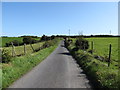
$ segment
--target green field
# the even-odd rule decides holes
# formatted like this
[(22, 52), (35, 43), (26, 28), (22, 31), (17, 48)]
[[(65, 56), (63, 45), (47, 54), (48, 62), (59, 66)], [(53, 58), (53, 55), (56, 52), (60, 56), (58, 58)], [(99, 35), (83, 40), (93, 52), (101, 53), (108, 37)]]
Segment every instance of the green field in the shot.
[[(94, 53), (92, 54), (82, 50), (75, 51), (73, 48), (75, 47), (75, 44), (76, 38), (72, 39), (73, 41), (69, 46), (68, 48), (73, 56), (77, 61), (78, 64), (83, 68), (85, 72), (88, 76), (90, 78), (91, 78), (92, 83), (94, 83), (93, 85), (98, 88), (98, 87), (101, 88), (101, 87), (104, 88), (117, 88), (119, 87), (118, 84), (120, 82), (120, 78), (118, 78), (118, 73), (119, 69), (118, 64), (119, 60), (118, 59), (118, 51), (120, 52), (120, 48), (118, 49), (118, 37), (111, 37), (113, 38), (105, 37), (96, 37), (92, 38), (84, 38), (87, 39), (89, 41), (89, 45), (90, 45), (89, 49), (87, 50), (88, 52), (91, 48), (91, 41), (95, 42), (94, 43)], [(108, 57), (109, 48), (109, 44), (113, 45), (112, 46), (112, 48), (111, 63), (109, 67), (108, 66), (108, 62), (103, 60), (101, 60), (94, 58), (95, 55), (104, 57)]]
[[(23, 37), (0, 37), (0, 42), (2, 40), (2, 44), (0, 43), (0, 48), (1, 46), (4, 47), (5, 45), (5, 44), (10, 42), (16, 40), (20, 42), (23, 42)], [(37, 40), (40, 40), (40, 37), (36, 38), (33, 39)]]
[(24, 38), (20, 37), (0, 37), (1, 40), (2, 38), (2, 45), (1, 43), (0, 48), (1, 46), (4, 47), (6, 43), (16, 40), (22, 42), (23, 42), (22, 39)]
[[(16, 55), (23, 55), (24, 53), (24, 45), (20, 46), (15, 46), (15, 51)], [(34, 49), (38, 49), (40, 47), (44, 44), (44, 42), (41, 42), (33, 44), (32, 45)], [(30, 45), (28, 45), (30, 44), (26, 45), (26, 54), (29, 54), (33, 52), (33, 51)], [(12, 47), (3, 47), (3, 49), (5, 49), (9, 51), (11, 56), (12, 54)]]
[[(118, 42), (118, 37), (111, 37), (113, 38), (109, 37), (96, 37), (92, 38), (84, 38), (89, 41), (89, 49), (88, 50), (92, 49), (91, 48), (91, 44), (92, 40), (94, 44), (93, 43), (93, 47), (94, 53), (92, 54), (101, 56), (105, 57), (108, 57), (109, 51), (109, 47), (110, 43), (112, 46), (111, 59), (115, 61), (118, 61), (118, 50), (120, 51), (120, 49), (118, 49)], [(77, 39), (72, 39), (75, 44), (75, 40)]]
[(116, 37), (108, 38), (110, 37), (105, 38), (107, 37), (102, 37), (100, 38), (86, 38), (89, 42), (90, 47), (88, 48), (91, 49), (91, 42), (92, 40), (94, 44), (93, 48), (94, 46), (94, 54), (100, 55), (101, 56), (105, 56), (103, 57), (108, 56), (109, 50), (109, 46), (111, 43), (112, 47), (111, 59), (115, 61), (118, 61), (118, 38)]

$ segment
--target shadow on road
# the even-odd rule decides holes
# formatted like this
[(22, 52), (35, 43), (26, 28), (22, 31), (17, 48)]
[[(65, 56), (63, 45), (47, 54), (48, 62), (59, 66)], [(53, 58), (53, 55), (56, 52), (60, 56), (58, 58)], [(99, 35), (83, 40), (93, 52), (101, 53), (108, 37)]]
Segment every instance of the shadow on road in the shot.
[(65, 52), (63, 53), (59, 53), (57, 54), (69, 55), (71, 54), (69, 52)]

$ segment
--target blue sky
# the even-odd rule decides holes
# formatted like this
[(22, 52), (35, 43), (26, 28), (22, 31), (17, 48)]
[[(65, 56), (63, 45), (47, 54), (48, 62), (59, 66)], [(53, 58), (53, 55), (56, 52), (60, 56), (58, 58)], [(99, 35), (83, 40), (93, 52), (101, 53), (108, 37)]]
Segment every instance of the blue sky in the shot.
[(68, 35), (68, 31), (70, 28), (70, 34), (73, 35), (78, 35), (78, 33), (82, 31), (84, 35), (99, 34), (110, 34), (110, 29), (113, 35), (114, 34), (118, 34), (118, 3), (116, 2), (33, 2), (3, 2), (2, 5), (2, 23), (3, 25), (2, 30), (2, 34), (4, 35), (11, 36), (30, 35), (35, 35), (40, 36), (44, 34), (47, 35)]

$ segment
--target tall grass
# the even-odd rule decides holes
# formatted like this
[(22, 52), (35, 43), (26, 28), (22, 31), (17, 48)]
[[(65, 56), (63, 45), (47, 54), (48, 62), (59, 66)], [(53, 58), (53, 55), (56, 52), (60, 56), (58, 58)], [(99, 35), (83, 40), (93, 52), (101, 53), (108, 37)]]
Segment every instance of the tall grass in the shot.
[[(24, 53), (24, 45), (20, 46), (15, 46), (15, 51), (16, 55), (23, 55)], [(44, 44), (44, 42), (41, 42), (33, 44), (32, 45), (34, 49), (38, 49), (40, 47)], [(26, 46), (26, 53), (29, 54), (33, 52), (33, 51), (30, 45), (28, 43)], [(12, 56), (12, 47), (3, 47), (3, 49), (5, 49), (9, 51)]]

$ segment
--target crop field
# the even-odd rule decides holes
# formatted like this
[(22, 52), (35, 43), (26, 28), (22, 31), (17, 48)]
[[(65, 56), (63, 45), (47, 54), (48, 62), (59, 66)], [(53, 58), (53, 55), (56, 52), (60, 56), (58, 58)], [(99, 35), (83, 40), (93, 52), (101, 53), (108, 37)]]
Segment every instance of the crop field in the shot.
[(91, 49), (91, 41), (93, 41), (94, 45), (93, 43), (94, 50), (94, 54), (100, 55), (101, 56), (105, 56), (103, 57), (108, 56), (109, 50), (109, 46), (111, 43), (112, 47), (111, 59), (115, 61), (118, 61), (118, 38), (117, 37), (113, 37), (111, 38), (107, 37), (107, 38), (102, 37), (100, 38), (86, 38), (89, 42), (90, 47), (88, 48)]

